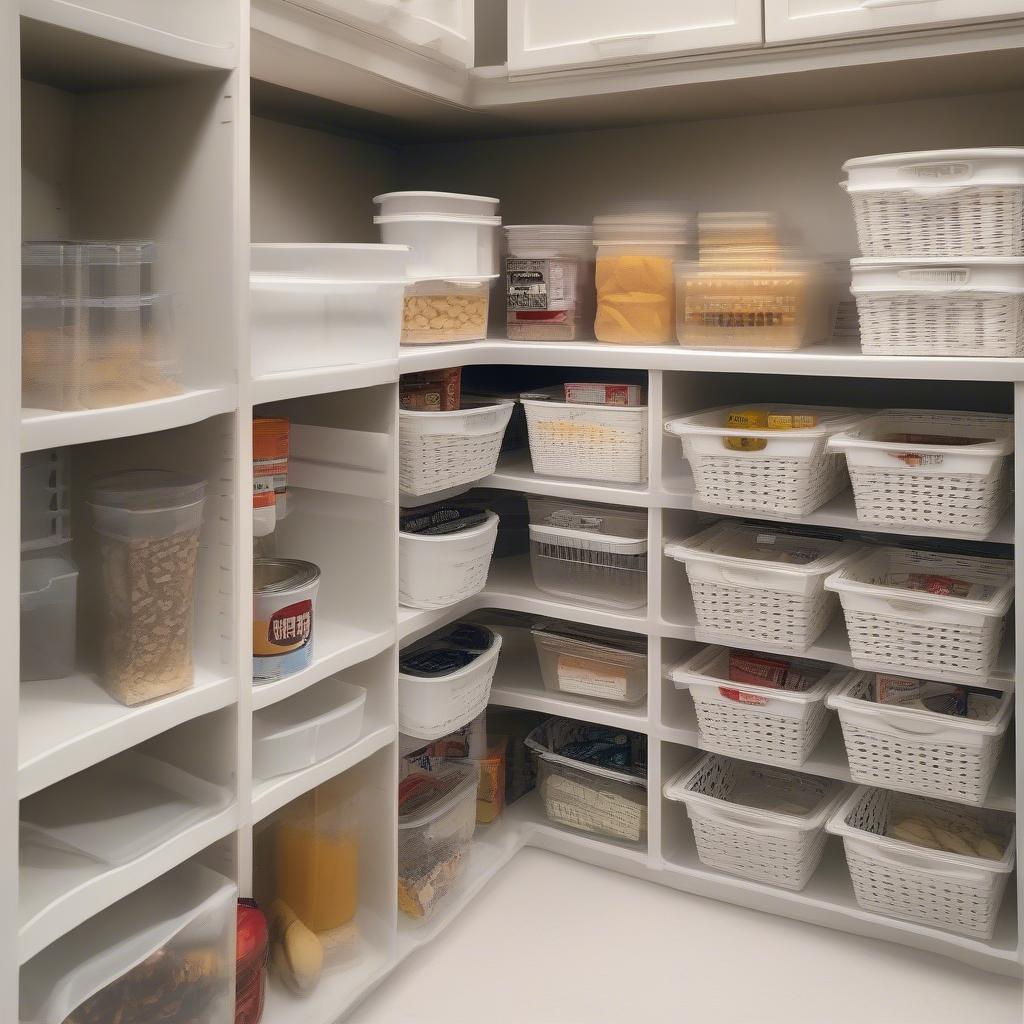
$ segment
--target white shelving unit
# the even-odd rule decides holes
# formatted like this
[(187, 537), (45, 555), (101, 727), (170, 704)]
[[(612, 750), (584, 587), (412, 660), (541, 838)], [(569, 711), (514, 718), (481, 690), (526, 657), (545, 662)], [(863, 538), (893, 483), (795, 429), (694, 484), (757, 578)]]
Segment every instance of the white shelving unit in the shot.
[[(13, 481), (20, 453), (61, 446), (71, 448), (72, 549), (86, 579), (93, 555), (81, 502), (94, 475), (151, 463), (203, 475), (210, 487), (201, 543), (194, 687), (158, 701), (126, 708), (99, 686), (87, 656), (68, 678), (7, 686), (0, 716), (0, 790), (8, 816), (0, 826), (0, 1021), (17, 1020), (19, 967), (64, 934), (185, 861), (213, 866), (251, 895), (266, 825), (289, 803), (331, 778), (364, 795), (358, 949), (302, 1001), (270, 983), (266, 1024), (333, 1024), (404, 959), (433, 939), (525, 844), (681, 890), (953, 958), (982, 970), (1022, 978), (1022, 884), (1011, 882), (994, 939), (986, 943), (870, 914), (856, 906), (841, 844), (835, 839), (807, 889), (795, 894), (723, 874), (699, 863), (686, 813), (661, 797), (662, 783), (701, 748), (692, 698), (674, 688), (665, 670), (695, 648), (693, 603), (681, 567), (660, 555), (665, 538), (689, 534), (712, 513), (698, 503), (677, 439), (660, 431), (665, 418), (740, 400), (1014, 411), (1018, 452), (1024, 452), (1024, 359), (867, 357), (854, 345), (823, 344), (790, 354), (505, 341), (496, 309), (490, 341), (410, 348), (356, 365), (253, 377), (247, 344), (249, 242), (377, 241), (370, 196), (397, 188), (431, 188), (499, 196), (505, 223), (582, 223), (622, 198), (684, 199), (696, 209), (778, 209), (820, 251), (847, 258), (856, 250), (848, 201), (835, 186), (844, 158), (875, 152), (973, 145), (1024, 145), (1024, 8), (988, 17), (759, 45), (748, 32), (737, 48), (510, 76), (504, 67), (463, 68), (330, 15), (332, 1), (216, 0), (19, 0), (0, 17), (0, 53), (8, 76), (1, 106), (0, 305), (6, 337), (0, 468)], [(397, 384), (400, 374), (457, 365), (544, 383), (587, 371), (644, 373), (650, 400), (649, 481), (636, 487), (537, 476), (525, 453), (508, 453), (480, 487), (633, 506), (648, 513), (648, 605), (630, 612), (587, 606), (538, 591), (525, 555), (496, 558), (484, 591), (439, 612), (397, 608)], [(464, 877), (427, 926), (411, 927), (397, 911), (398, 648), (461, 616), (498, 611), (559, 618), (646, 635), (649, 647), (648, 698), (638, 707), (617, 708), (544, 690), (529, 633), (508, 629), (490, 700), (495, 706), (577, 718), (647, 734), (650, 748), (647, 844), (633, 849), (550, 825), (534, 792), (511, 806), (495, 824), (478, 827)], [(152, 237), (164, 246), (183, 370), (181, 395), (81, 413), (20, 408), (20, 239), (63, 237)], [(122, 867), (40, 860), (18, 865), (16, 803), (135, 747), (155, 748), (230, 791), (229, 802)], [(322, 569), (313, 664), (291, 677), (251, 683), (251, 421), (254, 411), (337, 433), (348, 458), (327, 464), (292, 447), (291, 512), (275, 531), (278, 554), (315, 561)], [(260, 780), (252, 771), (252, 714), (337, 675), (368, 690), (361, 736), (334, 756), (289, 775)], [(1024, 722), (1017, 719), (987, 804), (1020, 814), (1024, 785)], [(1024, 640), (1019, 619), (989, 685), (1024, 696)], [(17, 617), (16, 514), (5, 515), (0, 612)], [(805, 769), (845, 781), (850, 775), (837, 724), (833, 722)], [(848, 491), (805, 520), (815, 526), (858, 531)], [(849, 665), (849, 644), (839, 617), (808, 655)], [(1024, 533), (1024, 512), (1011, 511), (982, 544), (1003, 550)], [(88, 627), (95, 594), (83, 581), (79, 626)], [(17, 670), (17, 643), (8, 643), (8, 678)], [(481, 1), (476, 17), (484, 30), (493, 12)]]

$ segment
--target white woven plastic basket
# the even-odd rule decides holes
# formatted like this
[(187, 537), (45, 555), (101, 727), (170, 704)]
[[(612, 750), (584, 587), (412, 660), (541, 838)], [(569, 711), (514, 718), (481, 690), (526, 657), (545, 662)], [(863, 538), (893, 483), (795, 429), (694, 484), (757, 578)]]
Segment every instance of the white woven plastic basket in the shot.
[[(706, 865), (740, 876), (795, 891), (803, 890), (821, 861), (826, 841), (825, 823), (847, 791), (840, 782), (775, 768), (734, 761), (712, 752), (675, 775), (663, 786), (666, 799), (685, 803), (694, 832), (699, 859)], [(787, 810), (780, 811), (765, 809), (774, 802)], [(805, 813), (794, 813), (803, 806)]]
[[(858, 543), (803, 537), (759, 527), (723, 521), (684, 541), (665, 544), (665, 555), (685, 564), (697, 617), (696, 639), (703, 641), (742, 646), (755, 644), (759, 649), (801, 654), (818, 638), (836, 611), (837, 600), (824, 590), (824, 578), (860, 552)], [(786, 550), (803, 560), (790, 565), (766, 559), (765, 550)]]
[(858, 521), (918, 532), (939, 532), (947, 536), (985, 537), (995, 528), (1011, 497), (1011, 456), (1014, 449), (1012, 416), (996, 414), (899, 409), (882, 412), (851, 429), (830, 438), (828, 448), (845, 455), (854, 492)]
[(648, 475), (648, 408), (644, 406), (587, 405), (555, 401), (522, 399), (528, 426), (530, 450), (534, 472), (543, 475), (626, 483), (644, 483)]
[(885, 259), (863, 258), (852, 260), (852, 291), (856, 298), (862, 348), (865, 353), (888, 355), (915, 355), (1013, 357), (1024, 355), (1024, 258), (966, 258), (957, 259)]
[[(882, 547), (836, 571), (825, 580), (825, 588), (839, 594), (846, 622), (853, 663), (858, 668), (960, 683), (984, 684), (995, 667), (1014, 590), (1013, 561)], [(935, 578), (965, 581), (980, 588), (976, 597), (957, 597), (908, 588), (909, 577)]]
[(699, 726), (701, 746), (705, 749), (749, 760), (788, 767), (800, 767), (812, 753), (824, 731), (829, 717), (825, 701), (834, 688), (862, 675), (858, 671), (802, 659), (792, 660), (792, 670), (804, 678), (805, 685), (799, 690), (785, 690), (754, 684), (734, 682), (729, 679), (730, 648), (709, 645), (687, 660), (670, 667), (669, 674), (677, 689), (688, 689), (693, 699)]
[(449, 412), (424, 412), (399, 410), (399, 486), (402, 493), (415, 496), (430, 494), (480, 480), (494, 472), (505, 430), (514, 407), (513, 402)]
[[(829, 436), (853, 425), (866, 414), (853, 409), (810, 406), (785, 406), (785, 412), (817, 415), (817, 427), (794, 430), (741, 429), (724, 427), (731, 406), (709, 409), (693, 416), (667, 420), (664, 430), (681, 438), (682, 457), (690, 463), (698, 496), (704, 504), (717, 508), (754, 513), (770, 513), (773, 517), (798, 519), (813, 511), (843, 490), (847, 482), (843, 461), (825, 447)], [(727, 438), (751, 438), (765, 441), (762, 450), (734, 450), (726, 447)], [(782, 406), (767, 404), (745, 404), (742, 409), (781, 412)]]
[(481, 591), (486, 584), (500, 519), (494, 512), (488, 512), (486, 522), (466, 530), (447, 534), (427, 535), (399, 532), (399, 603), (405, 607), (434, 609), (451, 606)]
[[(1004, 890), (1015, 860), (1013, 815), (1005, 812), (964, 808), (947, 802), (859, 786), (826, 824), (829, 832), (843, 837), (846, 857), (858, 906), (865, 910), (985, 940), (992, 938)], [(1005, 844), (1002, 858), (996, 860), (935, 850), (886, 835), (890, 827), (907, 817), (924, 815), (950, 825), (962, 824), (977, 827)]]
[(873, 257), (925, 257), (958, 258), (966, 256), (1024, 256), (1024, 148), (993, 148), (902, 153), (852, 159), (843, 165), (849, 180), (842, 184), (852, 200), (861, 254)]
[(1000, 756), (1013, 707), (1012, 695), (1008, 692), (985, 701), (991, 713), (983, 719), (958, 717), (916, 708), (879, 704), (873, 699), (874, 675), (858, 672), (828, 695), (827, 706), (837, 710), (840, 719), (852, 778), (854, 782), (981, 806), (985, 799)]

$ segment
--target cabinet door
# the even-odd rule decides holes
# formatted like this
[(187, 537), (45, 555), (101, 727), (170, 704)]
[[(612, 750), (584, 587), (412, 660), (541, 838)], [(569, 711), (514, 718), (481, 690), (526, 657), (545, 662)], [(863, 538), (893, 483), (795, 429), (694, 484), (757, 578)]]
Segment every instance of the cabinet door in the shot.
[(762, 45), (761, 0), (565, 0), (508, 0), (508, 67), (511, 72), (535, 71), (641, 60), (703, 50)]
[(1024, 0), (765, 0), (765, 39), (768, 44), (804, 39), (867, 33), (881, 33), (892, 30), (983, 20), (1002, 17), (1024, 16)]

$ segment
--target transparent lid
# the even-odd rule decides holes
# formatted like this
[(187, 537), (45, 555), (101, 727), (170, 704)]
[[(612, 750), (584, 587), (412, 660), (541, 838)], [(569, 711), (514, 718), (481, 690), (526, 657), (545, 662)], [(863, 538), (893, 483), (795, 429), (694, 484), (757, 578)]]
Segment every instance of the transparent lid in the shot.
[(150, 264), (154, 262), (156, 246), (152, 240), (107, 240), (87, 241), (57, 240), (53, 241), (27, 241), (22, 244), (22, 265), (41, 266), (53, 266), (68, 263), (80, 263), (92, 266), (121, 266)]
[(373, 197), (372, 203), (379, 204), (389, 199), (404, 198), (438, 198), (464, 200), (486, 203), (499, 203), (499, 198), (439, 191), (421, 191), (411, 190), (409, 191), (398, 191), (381, 194)]
[(694, 218), (690, 213), (669, 209), (658, 209), (657, 206), (637, 204), (633, 206), (626, 206), (615, 212), (595, 216), (593, 223), (594, 244), (614, 242), (681, 244), (691, 242), (693, 238)]
[(435, 820), (452, 806), (471, 789), (475, 790), (479, 777), (478, 765), (451, 762), (436, 772), (414, 772), (404, 778), (399, 785), (398, 826), (400, 830), (421, 826)]
[(126, 509), (132, 511), (153, 511), (188, 506), (204, 500), (207, 484), (203, 479), (176, 472), (156, 469), (140, 469), (126, 471), (93, 481), (91, 491), (91, 502), (94, 506)]

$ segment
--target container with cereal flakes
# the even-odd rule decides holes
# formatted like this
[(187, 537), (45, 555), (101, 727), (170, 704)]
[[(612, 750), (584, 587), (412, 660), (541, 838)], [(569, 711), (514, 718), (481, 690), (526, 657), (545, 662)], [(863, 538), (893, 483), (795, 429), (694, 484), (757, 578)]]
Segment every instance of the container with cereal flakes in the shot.
[(497, 277), (493, 275), (464, 277), (453, 279), (419, 279), (406, 285), (402, 319), (401, 345), (428, 344), (480, 340), (486, 339), (490, 289)]

